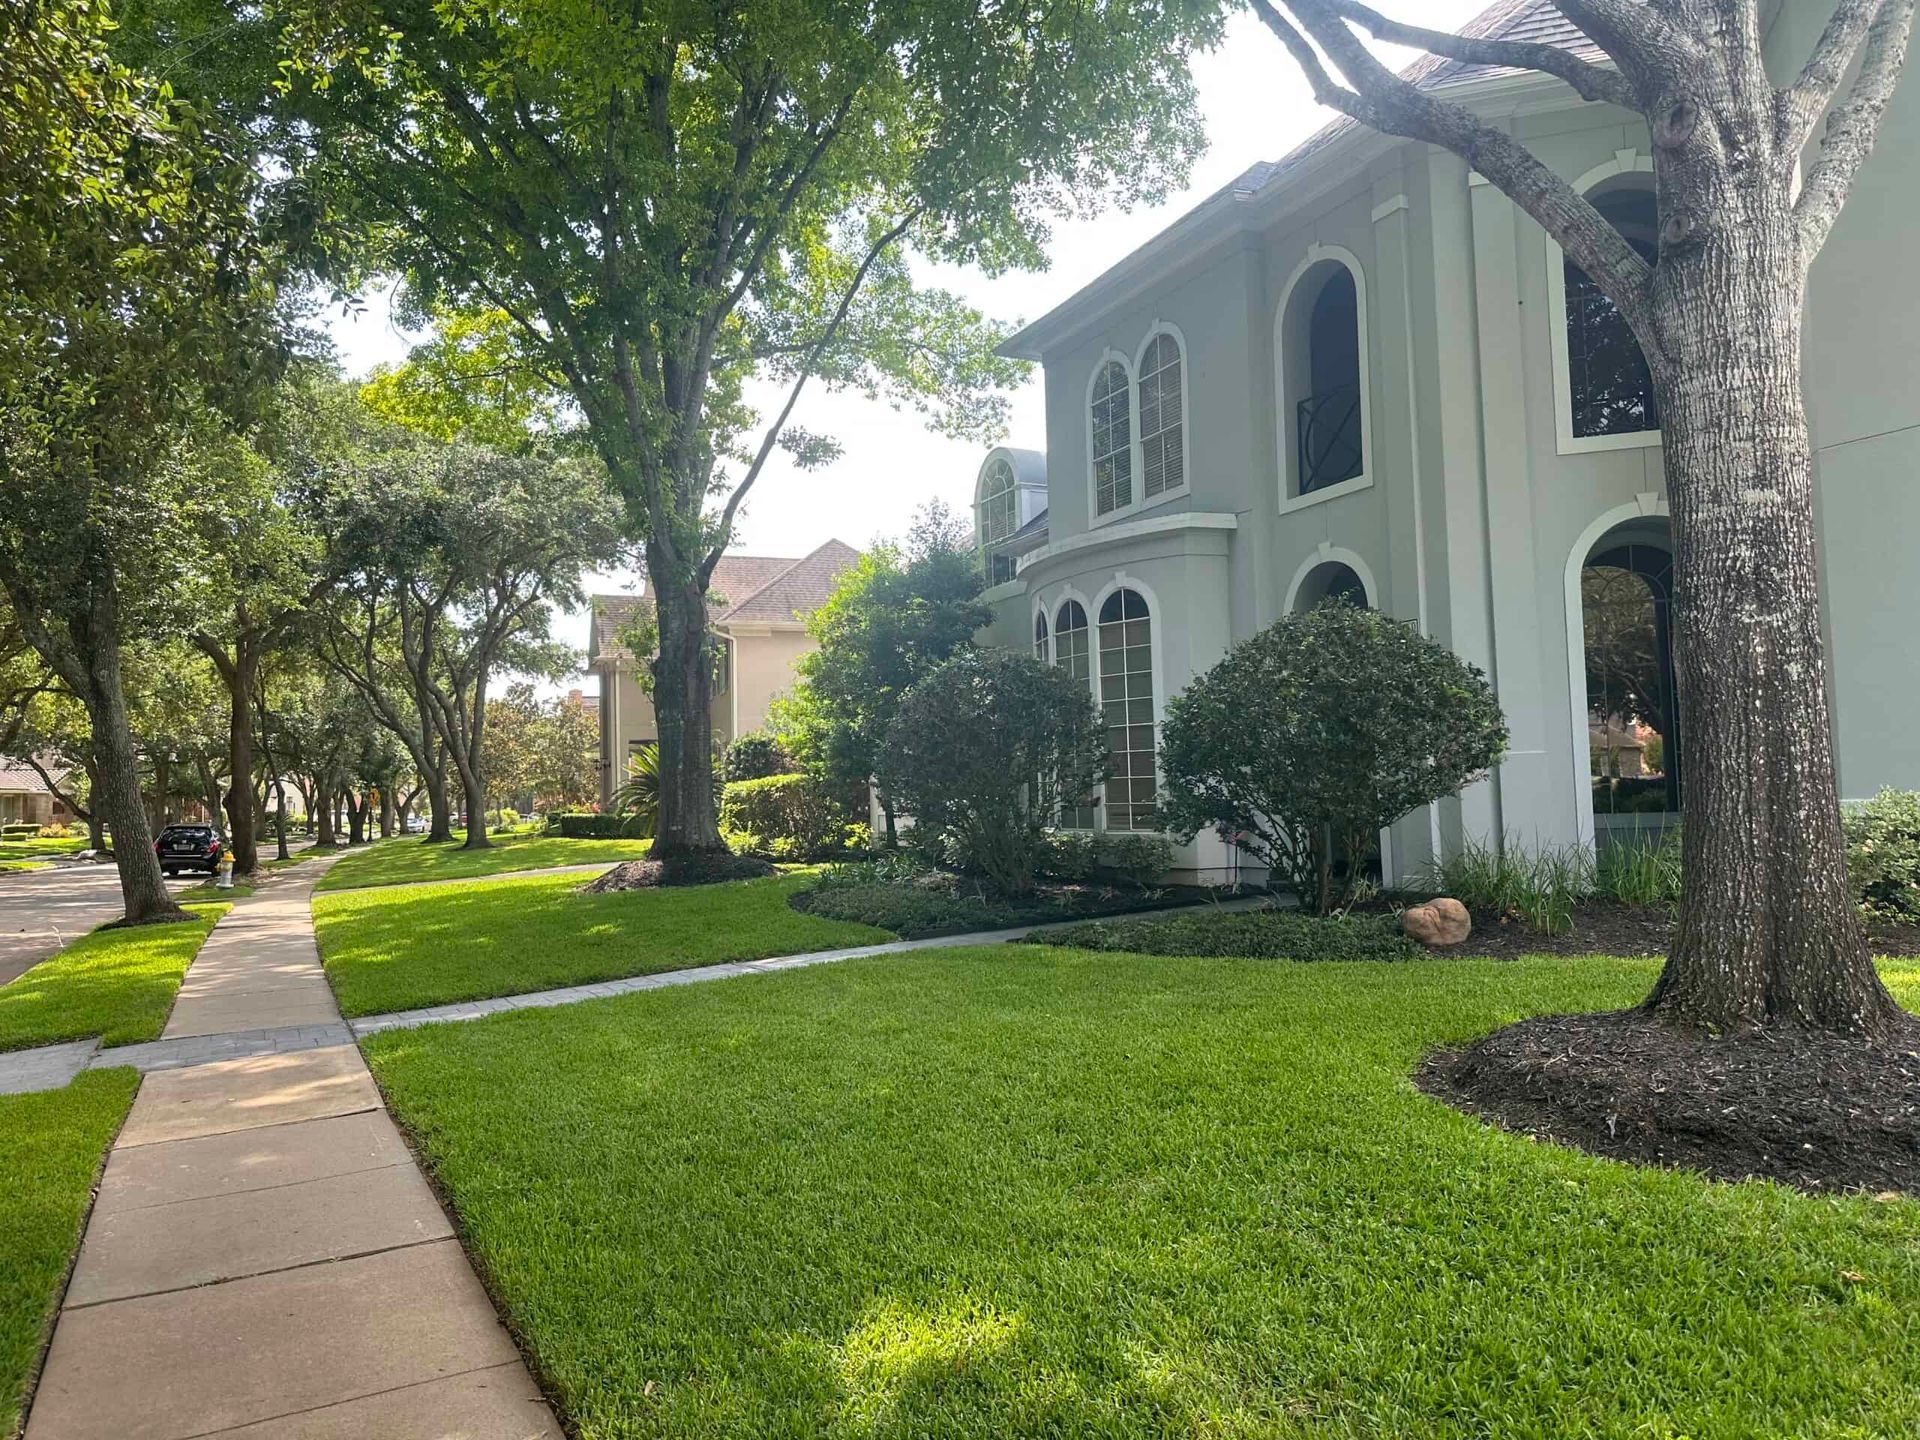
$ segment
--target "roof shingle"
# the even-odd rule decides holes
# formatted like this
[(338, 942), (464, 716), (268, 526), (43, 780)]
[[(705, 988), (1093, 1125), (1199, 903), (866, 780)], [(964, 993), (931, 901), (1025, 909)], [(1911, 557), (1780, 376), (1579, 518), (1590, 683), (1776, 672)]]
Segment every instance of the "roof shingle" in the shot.
[[(761, 624), (791, 623), (817, 608), (827, 600), (840, 573), (858, 561), (860, 552), (837, 540), (830, 540), (803, 558), (723, 555), (715, 567), (708, 593), (712, 624), (721, 625), (736, 621)], [(595, 595), (591, 600), (593, 627), (588, 659), (630, 658), (618, 636), (636, 614), (650, 611), (652, 600), (646, 595)]]

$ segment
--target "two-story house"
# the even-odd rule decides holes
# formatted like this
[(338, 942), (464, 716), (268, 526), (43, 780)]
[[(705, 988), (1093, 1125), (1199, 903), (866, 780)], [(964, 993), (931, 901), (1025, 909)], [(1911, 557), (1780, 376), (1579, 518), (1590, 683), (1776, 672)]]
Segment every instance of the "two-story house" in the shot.
[[(1643, 360), (1621, 317), (1531, 219), (1452, 154), (1339, 121), (1278, 162), (1256, 166), (1006, 344), (1045, 368), (1046, 452), (995, 449), (978, 472), (976, 516), (995, 612), (991, 636), (1082, 674), (1106, 712), (1115, 761), (1100, 804), (1062, 816), (1067, 825), (1150, 827), (1157, 738), (1166, 700), (1258, 629), (1337, 592), (1406, 620), (1481, 667), (1495, 683), (1511, 727), (1511, 751), (1488, 781), (1399, 823), (1382, 841), (1385, 873), (1404, 878), (1465, 838), (1590, 846), (1625, 828), (1663, 827), (1684, 813), (1685, 742), (1675, 722), (1668, 608), (1672, 563), (1658, 419)], [(1812, 274), (1805, 336), (1807, 395), (1816, 453), (1831, 687), (1843, 797), (1920, 784), (1920, 295), (1905, 275), (1905, 247), (1920, 218), (1920, 82), (1900, 91), (1848, 207)], [(1539, 75), (1426, 59), (1409, 76), (1512, 131), (1650, 253), (1656, 242), (1649, 139), (1637, 114), (1581, 102), (1561, 83)], [(1598, 52), (1544, 0), (1500, 0), (1472, 30)], [(1779, 0), (1766, 14), (1768, 51), (1781, 75), (1791, 76), (1832, 9), (1822, 0)], [(1637, 776), (1603, 764), (1593, 740), (1630, 725), (1648, 737)], [(1206, 834), (1183, 851), (1182, 871), (1215, 879), (1234, 869), (1230, 849)]]

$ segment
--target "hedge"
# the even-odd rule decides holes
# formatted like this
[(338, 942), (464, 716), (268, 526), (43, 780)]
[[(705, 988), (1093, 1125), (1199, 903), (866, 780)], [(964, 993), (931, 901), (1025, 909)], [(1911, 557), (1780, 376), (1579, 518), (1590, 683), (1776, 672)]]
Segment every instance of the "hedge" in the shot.
[(562, 814), (549, 817), (548, 832), (566, 838), (587, 839), (646, 838), (647, 831), (640, 817), (610, 814)]
[(781, 774), (729, 783), (723, 791), (719, 817), (722, 829), (742, 837), (749, 849), (779, 859), (820, 858), (844, 853), (863, 826), (849, 825), (849, 806), (815, 778), (802, 774)]
[(1411, 960), (1428, 953), (1401, 932), (1396, 916), (1375, 914), (1321, 917), (1295, 911), (1202, 909), (1179, 915), (1094, 921), (1054, 929), (1027, 937), (1028, 942), (1081, 949), (1173, 956), (1273, 958), (1300, 961)]

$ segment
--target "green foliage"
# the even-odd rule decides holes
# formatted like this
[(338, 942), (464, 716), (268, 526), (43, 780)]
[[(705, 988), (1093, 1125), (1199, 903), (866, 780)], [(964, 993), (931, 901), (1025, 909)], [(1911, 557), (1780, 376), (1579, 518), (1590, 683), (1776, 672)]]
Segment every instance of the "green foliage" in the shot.
[(1044, 851), (1037, 865), (1040, 875), (1067, 882), (1105, 881), (1143, 889), (1156, 884), (1173, 865), (1176, 850), (1164, 837), (1148, 834), (1058, 830), (1047, 833)]
[(355, 849), (321, 876), (316, 889), (326, 891), (475, 878), (507, 872), (644, 858), (650, 851), (649, 838), (567, 838), (551, 822), (548, 834), (519, 832), (496, 838), (487, 849), (471, 850), (451, 844), (424, 844), (409, 836)]
[(896, 804), (916, 818), (916, 840), (943, 842), (956, 865), (1010, 895), (1028, 891), (1047, 848), (1047, 819), (1057, 796), (1087, 794), (1101, 781), (1108, 740), (1085, 686), (1028, 656), (998, 652), (962, 652), (923, 678), (902, 700), (879, 757), (878, 780)]
[(1680, 898), (1682, 885), (1681, 831), (1672, 826), (1656, 842), (1638, 838), (1617, 840), (1600, 850), (1594, 869), (1595, 893), (1635, 906), (1676, 906)]
[(154, 1039), (161, 1035), (183, 976), (215, 923), (231, 907), (223, 904), (194, 906), (185, 922), (94, 930), (0, 989), (0, 1052), (99, 1036), (110, 1047)]
[(1277, 909), (1241, 911), (1201, 908), (1183, 914), (1094, 921), (1063, 927), (1027, 937), (1030, 943), (1094, 950), (1170, 956), (1270, 958), (1300, 961), (1395, 961), (1422, 958), (1424, 950), (1401, 932), (1396, 916), (1382, 914), (1317, 916)]
[(937, 501), (923, 510), (904, 545), (876, 545), (840, 576), (831, 597), (806, 622), (817, 647), (797, 662), (795, 691), (775, 703), (774, 722), (790, 752), (811, 772), (845, 786), (862, 784), (877, 771), (880, 749), (905, 693), (943, 662), (972, 645), (974, 636), (992, 617), (978, 599), (984, 583), (964, 525)]
[(442, 441), (464, 440), (506, 451), (519, 450), (564, 428), (557, 400), (565, 382), (542, 371), (519, 326), (502, 309), (486, 308), (474, 311), (439, 310), (431, 316), (434, 331), (427, 341), (414, 347), (403, 365), (376, 367), (358, 393), (373, 415)]
[[(1913, 1435), (1920, 1427), (1912, 1317), (1920, 1308), (1915, 1203), (1710, 1181), (1505, 1134), (1421, 1095), (1407, 1078), (1422, 1056), (1530, 1015), (1630, 1007), (1647, 992), (1655, 964), (1607, 959), (1304, 965), (1143, 957), (1020, 945), (891, 956), (369, 1037), (365, 1049), (387, 1100), (460, 1217), (462, 1238), (571, 1425), (678, 1440), (795, 1436), (1298, 1440), (1626, 1440), (1764, 1440)], [(1920, 966), (1888, 972), (1912, 1004)]]
[(1531, 850), (1515, 842), (1498, 847), (1466, 837), (1455, 853), (1429, 868), (1421, 886), (1456, 899), (1475, 911), (1514, 918), (1544, 934), (1560, 934), (1571, 929), (1573, 907), (1593, 892), (1594, 874), (1592, 856), (1583, 846), (1547, 846)]
[(16, 1435), (29, 1384), (57, 1312), (101, 1165), (139, 1087), (139, 1074), (129, 1066), (84, 1073), (60, 1090), (0, 1096), (0, 1175), (6, 1176), (6, 1204), (0, 1207), (0, 1435)]
[(792, 760), (777, 737), (766, 731), (746, 733), (735, 738), (726, 749), (723, 766), (724, 779), (729, 783), (753, 780), (785, 774), (794, 769)]
[(1166, 786), (1159, 813), (1166, 827), (1186, 838), (1209, 826), (1246, 851), (1305, 907), (1324, 913), (1347, 902), (1380, 830), (1413, 809), (1453, 793), (1488, 769), (1504, 751), (1507, 733), (1497, 700), (1483, 673), (1404, 623), (1336, 600), (1278, 622), (1243, 643), (1167, 705), (1160, 760)]
[(844, 853), (848, 847), (851, 814), (843, 796), (815, 777), (798, 773), (769, 775), (726, 784), (719, 809), (722, 829), (753, 838), (744, 845), (745, 851), (783, 860), (825, 859)]
[(1159, 892), (1096, 886), (1068, 889), (1035, 889), (1023, 895), (1010, 895), (987, 888), (981, 881), (918, 863), (910, 851), (889, 851), (874, 860), (833, 866), (802, 899), (808, 913), (877, 926), (908, 938), (998, 930), (1021, 926), (1052, 924), (1102, 914), (1122, 913), (1165, 903)]
[(1844, 815), (1850, 878), (1863, 910), (1870, 918), (1901, 923), (1920, 923), (1920, 792), (1885, 789), (1868, 802), (1848, 809)]
[(651, 838), (652, 820), (650, 814), (616, 812), (603, 814), (568, 813), (549, 817), (549, 831), (567, 839)]

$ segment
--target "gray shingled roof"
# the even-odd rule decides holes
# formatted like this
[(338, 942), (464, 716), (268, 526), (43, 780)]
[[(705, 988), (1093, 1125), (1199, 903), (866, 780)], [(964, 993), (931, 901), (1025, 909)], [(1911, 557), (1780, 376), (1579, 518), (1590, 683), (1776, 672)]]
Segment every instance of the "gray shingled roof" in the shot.
[[(39, 793), (47, 793), (48, 788), (37, 772), (23, 762), (6, 757), (0, 757), (0, 791)], [(69, 771), (67, 766), (49, 760), (43, 762), (56, 779), (63, 779)]]
[[(723, 554), (715, 569), (708, 595), (715, 625), (738, 621), (752, 623), (788, 623), (817, 608), (828, 598), (840, 573), (859, 559), (859, 552), (837, 540), (830, 540), (803, 558)], [(593, 631), (589, 651), (590, 660), (616, 657), (629, 658), (618, 636), (633, 616), (652, 604), (645, 595), (598, 595), (591, 597)]]

